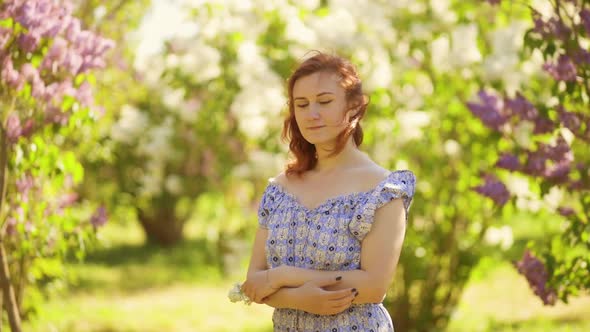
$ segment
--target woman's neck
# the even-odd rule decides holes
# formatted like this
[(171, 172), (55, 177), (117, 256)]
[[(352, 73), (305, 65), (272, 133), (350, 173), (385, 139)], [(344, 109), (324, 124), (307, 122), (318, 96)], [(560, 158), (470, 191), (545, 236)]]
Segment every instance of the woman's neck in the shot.
[(350, 137), (346, 144), (340, 152), (334, 155), (330, 156), (330, 152), (318, 146), (316, 146), (318, 161), (314, 171), (318, 173), (329, 173), (336, 170), (356, 165), (362, 161), (366, 160), (366, 155), (360, 151), (354, 142), (352, 137)]

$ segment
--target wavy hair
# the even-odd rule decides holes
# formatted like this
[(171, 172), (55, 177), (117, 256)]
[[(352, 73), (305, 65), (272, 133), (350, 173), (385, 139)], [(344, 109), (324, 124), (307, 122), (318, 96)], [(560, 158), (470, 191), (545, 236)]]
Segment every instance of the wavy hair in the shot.
[(369, 100), (362, 90), (362, 83), (354, 66), (348, 60), (336, 55), (331, 55), (320, 52), (315, 52), (316, 54), (302, 62), (291, 75), (287, 81), (288, 97), (288, 113), (284, 121), (283, 127), (282, 138), (289, 142), (289, 148), (295, 159), (286, 166), (286, 175), (289, 176), (294, 174), (298, 176), (314, 168), (317, 163), (316, 147), (303, 138), (295, 118), (293, 88), (298, 79), (319, 72), (325, 72), (337, 74), (340, 79), (340, 85), (345, 91), (347, 111), (352, 109), (356, 110), (348, 120), (345, 128), (338, 136), (334, 149), (330, 152), (329, 157), (341, 152), (351, 135), (357, 148), (363, 141), (363, 131), (359, 122), (366, 112)]

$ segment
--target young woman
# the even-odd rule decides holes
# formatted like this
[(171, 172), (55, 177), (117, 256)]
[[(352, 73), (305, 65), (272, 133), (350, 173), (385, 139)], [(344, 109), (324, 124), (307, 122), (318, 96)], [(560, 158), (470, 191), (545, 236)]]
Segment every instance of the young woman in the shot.
[(274, 307), (273, 321), (274, 331), (393, 331), (392, 321), (382, 302), (395, 272), (404, 240), (408, 211), (414, 194), (415, 180), (414, 174), (407, 170), (390, 171), (379, 166), (357, 147), (362, 143), (363, 133), (359, 122), (365, 114), (368, 102), (356, 70), (351, 63), (341, 57), (319, 53), (300, 64), (288, 81), (289, 112), (284, 124), (283, 135), (287, 138), (294, 161), (286, 166), (286, 170), (270, 181), (263, 195), (258, 212), (259, 224), (255, 239), (246, 282), (242, 286), (242, 291), (253, 301)]

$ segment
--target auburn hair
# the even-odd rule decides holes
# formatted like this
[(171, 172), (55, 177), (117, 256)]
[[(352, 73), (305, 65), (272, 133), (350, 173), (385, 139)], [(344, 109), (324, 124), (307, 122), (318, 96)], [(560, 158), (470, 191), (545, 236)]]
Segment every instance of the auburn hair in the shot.
[(346, 127), (338, 136), (334, 149), (330, 152), (329, 157), (341, 152), (351, 135), (356, 146), (360, 146), (363, 139), (363, 132), (359, 122), (364, 116), (369, 102), (368, 97), (362, 92), (362, 83), (353, 64), (340, 56), (327, 54), (320, 52), (314, 52), (315, 54), (304, 61), (296, 68), (287, 81), (288, 103), (288, 113), (284, 121), (282, 139), (289, 141), (289, 148), (294, 158), (293, 162), (288, 163), (286, 169), (286, 175), (289, 176), (294, 174), (298, 176), (314, 168), (317, 163), (317, 156), (315, 146), (307, 141), (302, 135), (296, 121), (293, 91), (295, 83), (301, 78), (319, 72), (325, 72), (337, 74), (340, 79), (340, 85), (345, 91), (347, 109), (344, 111), (355, 110), (348, 120)]

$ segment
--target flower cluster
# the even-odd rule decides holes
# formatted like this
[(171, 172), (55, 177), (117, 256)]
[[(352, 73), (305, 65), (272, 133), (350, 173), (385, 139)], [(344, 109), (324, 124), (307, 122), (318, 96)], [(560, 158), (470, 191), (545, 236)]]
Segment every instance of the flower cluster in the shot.
[(497, 205), (502, 206), (507, 203), (510, 197), (510, 194), (506, 186), (493, 175), (487, 174), (484, 178), (485, 183), (474, 188), (474, 190), (482, 195), (486, 196), (492, 199)]
[(229, 300), (234, 303), (237, 302), (242, 301), (245, 303), (249, 305), (251, 304), (252, 300), (241, 291), (241, 284), (236, 282), (229, 292), (228, 295)]
[[(65, 96), (73, 97), (82, 107), (94, 107), (94, 99), (90, 83), (86, 79), (79, 82), (77, 78), (93, 69), (105, 67), (105, 53), (114, 46), (113, 41), (101, 37), (88, 30), (82, 30), (80, 20), (72, 16), (72, 5), (69, 1), (47, 0), (6, 0), (0, 6), (0, 22), (4, 23), (0, 30), (0, 62), (2, 66), (0, 73), (0, 87), (5, 91), (21, 92), (26, 86), (30, 87), (30, 96), (34, 99), (43, 115), (44, 122), (65, 124), (69, 117), (66, 110), (60, 109)], [(10, 114), (9, 119), (9, 139), (13, 144), (20, 136), (28, 136), (39, 126), (35, 114)], [(39, 57), (40, 62), (30, 60)]]
[[(590, 53), (586, 46), (590, 33), (590, 10), (586, 2), (572, 0), (557, 3), (542, 13), (531, 6), (534, 25), (524, 37), (524, 46), (534, 53), (538, 51), (543, 55), (544, 63), (538, 66), (547, 74), (539, 77), (550, 98), (534, 91), (536, 101), (530, 101), (517, 90), (503, 95), (481, 90), (476, 101), (467, 103), (469, 110), (487, 127), (500, 134), (503, 142), (509, 148), (499, 152), (495, 167), (513, 172), (517, 172), (536, 179), (549, 209), (568, 219), (568, 227), (562, 236), (572, 243), (588, 243), (584, 236), (589, 218), (579, 211), (587, 209), (590, 190), (590, 167), (587, 156), (590, 139), (590, 116), (588, 112), (588, 101), (590, 97)], [(579, 281), (586, 274), (585, 269), (567, 261), (575, 261), (583, 256), (571, 258), (558, 258), (558, 254), (546, 250), (544, 254), (551, 258), (557, 267), (568, 266), (572, 268), (546, 270), (542, 262), (529, 251), (525, 252), (521, 261), (516, 264), (518, 271), (524, 275), (535, 292), (546, 304), (553, 304), (558, 296), (565, 300), (575, 287), (582, 289), (589, 286)], [(510, 196), (502, 183), (496, 176), (487, 174), (483, 184), (473, 189), (479, 193), (490, 198), (499, 206), (505, 205)], [(554, 193), (568, 192), (568, 206), (561, 206), (562, 198)], [(549, 289), (547, 284), (565, 283), (569, 286)]]
[(540, 297), (545, 304), (554, 304), (557, 297), (555, 291), (547, 288), (548, 273), (543, 263), (528, 250), (526, 250), (523, 255), (520, 261), (516, 262), (515, 266), (520, 274), (524, 275), (535, 294)]

